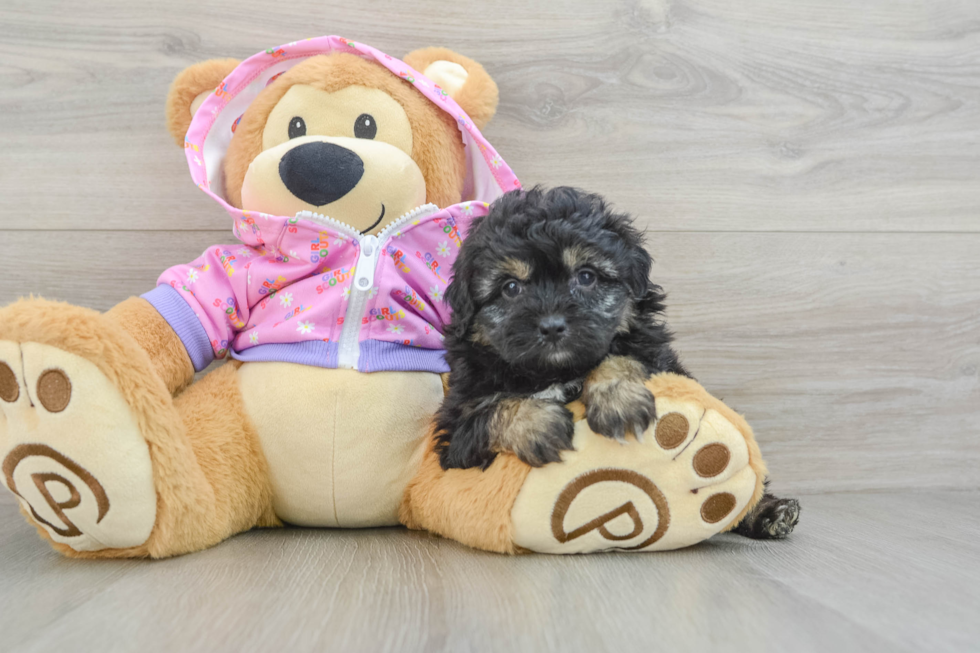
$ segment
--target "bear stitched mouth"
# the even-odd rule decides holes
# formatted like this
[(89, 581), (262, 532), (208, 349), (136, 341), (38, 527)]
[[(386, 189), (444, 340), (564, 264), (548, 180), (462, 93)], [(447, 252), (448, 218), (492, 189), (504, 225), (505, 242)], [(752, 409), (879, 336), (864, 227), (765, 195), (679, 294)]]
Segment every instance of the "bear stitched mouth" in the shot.
[(382, 205), (381, 212), (377, 220), (371, 225), (365, 229), (361, 231), (361, 234), (365, 234), (375, 228), (380, 223), (383, 218), (385, 214), (385, 207), (383, 203)]

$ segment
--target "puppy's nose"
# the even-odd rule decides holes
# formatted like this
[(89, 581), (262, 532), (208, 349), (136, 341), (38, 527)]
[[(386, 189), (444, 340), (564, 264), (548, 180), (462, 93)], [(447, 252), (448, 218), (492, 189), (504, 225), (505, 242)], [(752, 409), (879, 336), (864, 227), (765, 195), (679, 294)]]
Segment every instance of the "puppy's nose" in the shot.
[(539, 331), (543, 337), (552, 342), (556, 342), (560, 340), (566, 335), (567, 329), (565, 318), (561, 316), (551, 315), (541, 319), (539, 323)]
[(291, 149), (283, 156), (279, 164), (279, 172), (281, 180), (289, 191), (300, 200), (316, 206), (322, 206), (333, 202), (343, 197), (355, 187), (363, 175), (364, 167), (362, 159), (354, 152), (336, 144), (325, 142), (308, 142)]

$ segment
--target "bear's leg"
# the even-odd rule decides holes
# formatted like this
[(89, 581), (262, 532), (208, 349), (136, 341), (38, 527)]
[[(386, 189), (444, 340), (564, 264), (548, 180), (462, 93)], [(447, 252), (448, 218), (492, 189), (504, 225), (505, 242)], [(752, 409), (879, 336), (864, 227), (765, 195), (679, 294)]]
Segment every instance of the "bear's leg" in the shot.
[(562, 461), (531, 469), (512, 454), (500, 454), (487, 469), (442, 469), (431, 443), (417, 475), (408, 486), (399, 516), (409, 528), (423, 528), (479, 548), (507, 553), (534, 551), (550, 553), (578, 553), (607, 550), (638, 551), (668, 550), (692, 545), (741, 522), (762, 500), (766, 467), (751, 430), (744, 419), (689, 378), (667, 373), (649, 379), (646, 385), (656, 398), (657, 418), (640, 441), (629, 435), (625, 444), (592, 432), (585, 419), (585, 406), (579, 401), (568, 405), (576, 421), (573, 451), (562, 452)]
[(19, 498), (23, 514), (58, 551), (76, 557), (162, 557), (202, 549), (251, 526), (276, 524), (269, 502), (268, 477), (237, 393), (236, 365), (222, 368), (188, 391), (175, 405), (166, 383), (155, 373), (149, 355), (114, 321), (91, 310), (43, 300), (28, 300), (0, 309), (0, 481)]
[(231, 536), (255, 527), (277, 527), (283, 525), (275, 516), (272, 505), (272, 487), (269, 472), (257, 433), (246, 413), (239, 385), (238, 370), (242, 364), (231, 360), (192, 385), (174, 400), (185, 430), (187, 441), (192, 451), (204, 490), (197, 498), (195, 509), (189, 513), (167, 533), (161, 528), (148, 542), (153, 557), (163, 557), (200, 549), (218, 543)]

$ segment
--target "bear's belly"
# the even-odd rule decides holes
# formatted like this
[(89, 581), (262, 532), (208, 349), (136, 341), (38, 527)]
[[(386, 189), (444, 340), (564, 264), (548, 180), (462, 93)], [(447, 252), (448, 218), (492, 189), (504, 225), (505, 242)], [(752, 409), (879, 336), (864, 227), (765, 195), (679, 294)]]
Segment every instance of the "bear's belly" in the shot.
[(397, 512), (405, 487), (416, 472), (431, 419), (443, 399), (441, 376), (431, 373), (409, 372), (382, 372), (367, 374), (349, 370), (326, 369), (289, 363), (245, 363), (238, 372), (246, 409), (255, 425), (270, 472), (276, 515), (285, 522), (301, 526), (364, 527), (398, 524)]

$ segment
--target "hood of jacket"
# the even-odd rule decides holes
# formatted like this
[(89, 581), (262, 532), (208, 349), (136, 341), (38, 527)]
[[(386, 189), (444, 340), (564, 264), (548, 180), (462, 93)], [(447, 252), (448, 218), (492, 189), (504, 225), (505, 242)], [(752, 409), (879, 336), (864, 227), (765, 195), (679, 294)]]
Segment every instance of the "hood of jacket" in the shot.
[[(365, 45), (333, 35), (295, 42), (261, 52), (242, 62), (199, 107), (185, 136), (185, 151), (193, 181), (233, 217), (233, 234), (245, 245), (215, 245), (195, 261), (169, 269), (159, 278), (157, 291), (145, 295), (177, 331), (198, 370), (215, 357), (230, 356), (245, 361), (282, 361), (366, 371), (446, 371), (441, 334), (451, 315), (444, 297), (455, 259), (472, 220), (487, 213), (489, 204), (504, 192), (521, 188), (518, 179), (461, 108), (433, 82), (403, 62)], [(242, 210), (230, 205), (224, 196), (222, 166), (239, 117), (273, 78), (306, 58), (333, 52), (350, 53), (380, 64), (393, 75), (410, 82), (417, 92), (454, 118), (465, 148), (466, 168), (463, 201), (448, 207), (422, 206), (396, 219), (376, 235), (365, 235), (329, 217), (305, 211), (289, 216)]]
[[(520, 188), (520, 183), (512, 171), (456, 102), (435, 83), (400, 60), (369, 46), (337, 36), (324, 36), (293, 42), (257, 53), (239, 64), (207, 98), (196, 112), (185, 137), (184, 147), (192, 179), (196, 185), (222, 206), (235, 220), (236, 228), (243, 218), (257, 218), (261, 221), (278, 223), (298, 216), (274, 216), (269, 214), (238, 209), (230, 205), (225, 199), (223, 164), (238, 121), (255, 98), (280, 74), (311, 57), (338, 52), (353, 54), (381, 65), (396, 77), (409, 81), (415, 90), (441, 110), (454, 117), (464, 146), (467, 166), (462, 200), (489, 203), (505, 192)], [(235, 235), (247, 245), (268, 246), (265, 240), (251, 228)]]

